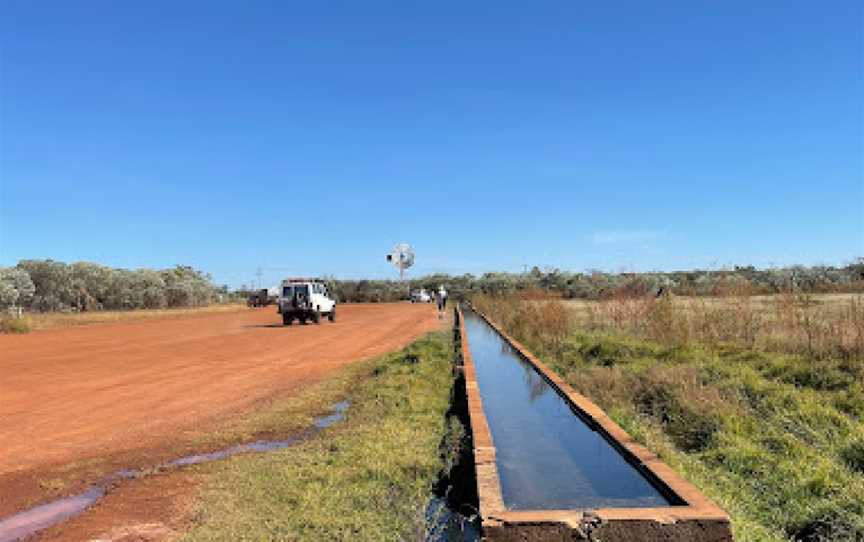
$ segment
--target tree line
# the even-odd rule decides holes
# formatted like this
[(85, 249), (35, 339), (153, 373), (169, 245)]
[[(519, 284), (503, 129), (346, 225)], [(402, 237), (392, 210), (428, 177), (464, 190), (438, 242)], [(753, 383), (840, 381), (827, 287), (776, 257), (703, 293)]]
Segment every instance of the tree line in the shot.
[[(618, 296), (654, 295), (663, 291), (684, 295), (702, 296), (745, 291), (750, 294), (768, 294), (793, 291), (805, 293), (864, 292), (864, 257), (844, 266), (796, 266), (760, 269), (748, 265), (720, 270), (697, 270), (673, 272), (611, 273), (597, 271), (573, 272), (535, 267), (523, 273), (491, 272), (480, 275), (465, 274), (461, 275), (433, 274), (402, 282), (394, 280), (344, 280), (325, 278), (330, 290), (340, 302), (388, 302), (406, 299), (410, 289), (436, 290), (442, 284), (454, 297), (475, 294), (498, 295), (522, 291), (538, 290), (566, 298), (600, 299)], [(216, 286), (209, 274), (181, 264), (169, 269), (120, 269), (89, 262), (66, 263), (49, 260), (23, 260), (13, 267), (0, 268), (0, 309), (19, 307), (31, 311), (82, 311), (204, 306), (218, 300), (232, 299), (247, 292), (229, 292), (227, 286)]]
[(210, 275), (189, 266), (180, 265), (167, 269), (121, 269), (88, 262), (65, 263), (48, 259), (44, 260), (23, 260), (13, 267), (0, 268), (0, 308), (20, 307), (25, 310), (37, 312), (150, 309), (203, 306), (227, 294), (227, 287), (218, 287), (213, 284)]
[(719, 270), (696, 270), (671, 272), (611, 273), (601, 271), (571, 272), (553, 268), (541, 269), (536, 266), (529, 271), (521, 273), (491, 272), (477, 276), (470, 274), (457, 275), (437, 274), (416, 278), (404, 283), (392, 280), (329, 280), (330, 288), (342, 302), (382, 302), (406, 299), (409, 289), (435, 290), (442, 285), (453, 295), (469, 295), (473, 294), (498, 295), (531, 290), (543, 291), (566, 298), (601, 299), (622, 296), (656, 295), (665, 291), (679, 295), (702, 296), (721, 295), (733, 292), (744, 292), (753, 295), (787, 292), (820, 293), (864, 292), (864, 257), (844, 266), (795, 266), (760, 269), (750, 266), (740, 266)]

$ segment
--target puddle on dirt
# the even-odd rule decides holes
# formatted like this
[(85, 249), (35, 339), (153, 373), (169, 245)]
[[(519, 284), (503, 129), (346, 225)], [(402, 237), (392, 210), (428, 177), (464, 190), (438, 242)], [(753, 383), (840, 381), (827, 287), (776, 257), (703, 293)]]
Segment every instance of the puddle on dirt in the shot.
[(344, 419), (345, 411), (349, 408), (350, 404), (348, 401), (342, 401), (332, 406), (333, 412), (329, 415), (318, 418), (314, 421), (314, 426), (319, 429), (324, 429)]
[(0, 542), (12, 542), (22, 539), (80, 514), (104, 497), (111, 485), (119, 481), (143, 477), (149, 474), (186, 466), (216, 461), (240, 454), (257, 453), (265, 453), (290, 447), (305, 438), (344, 419), (346, 411), (350, 405), (347, 400), (334, 404), (331, 413), (316, 419), (311, 427), (299, 437), (275, 441), (260, 441), (234, 446), (223, 450), (186, 456), (161, 464), (154, 469), (122, 470), (110, 474), (83, 492), (75, 495), (59, 499), (37, 506), (0, 520)]
[(77, 515), (84, 511), (105, 495), (106, 491), (104, 488), (95, 486), (77, 495), (59, 499), (46, 504), (40, 505), (0, 521), (0, 542), (11, 542), (25, 537)]
[(591, 428), (571, 408), (569, 403), (491, 327), (471, 310), (464, 310), (464, 320), (468, 344), (476, 370), (478, 386), (496, 450), (496, 459), (504, 502), (509, 509), (577, 509), (615, 507), (654, 507), (681, 504), (670, 500), (618, 452), (602, 435)]

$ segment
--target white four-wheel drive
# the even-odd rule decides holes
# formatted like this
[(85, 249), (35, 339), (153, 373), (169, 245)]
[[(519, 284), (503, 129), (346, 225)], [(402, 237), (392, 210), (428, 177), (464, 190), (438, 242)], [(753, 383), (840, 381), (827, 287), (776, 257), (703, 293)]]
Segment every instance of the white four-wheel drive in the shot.
[(320, 281), (312, 279), (287, 279), (282, 281), (280, 296), (278, 300), (278, 312), (282, 315), (283, 325), (290, 325), (296, 318), (301, 324), (305, 324), (307, 320), (312, 320), (315, 324), (320, 323), (322, 316), (326, 316), (331, 322), (335, 321), (336, 309), (336, 302), (330, 295), (325, 284)]

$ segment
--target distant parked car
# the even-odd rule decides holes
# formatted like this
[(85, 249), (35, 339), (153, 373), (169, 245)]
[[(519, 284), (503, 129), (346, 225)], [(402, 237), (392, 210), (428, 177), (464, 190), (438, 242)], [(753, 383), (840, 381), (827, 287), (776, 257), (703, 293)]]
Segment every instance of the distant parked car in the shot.
[(432, 300), (432, 296), (424, 289), (419, 289), (411, 292), (410, 299), (412, 303), (430, 303)]
[(250, 293), (247, 299), (247, 305), (250, 307), (262, 307), (277, 303), (280, 292), (279, 288), (275, 287), (263, 288)]
[(247, 300), (247, 305), (250, 307), (264, 307), (276, 302), (276, 297), (269, 295), (268, 289), (260, 289), (251, 294)]

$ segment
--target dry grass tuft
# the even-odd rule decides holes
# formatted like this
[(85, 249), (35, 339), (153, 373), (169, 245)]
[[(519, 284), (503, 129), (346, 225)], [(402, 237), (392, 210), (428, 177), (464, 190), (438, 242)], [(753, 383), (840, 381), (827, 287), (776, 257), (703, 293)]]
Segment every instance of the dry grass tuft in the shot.
[(557, 297), (551, 297), (545, 291), (526, 291), (517, 296), (509, 297), (480, 295), (472, 298), (472, 302), (480, 310), (488, 314), (494, 314), (499, 323), (528, 344), (537, 347), (542, 346), (545, 352), (558, 356), (562, 354), (563, 341), (572, 331), (573, 316), (564, 303)]
[(56, 312), (42, 313), (28, 313), (26, 317), (29, 321), (33, 330), (53, 329), (74, 326), (113, 323), (164, 318), (174, 318), (208, 314), (249, 310), (245, 304), (234, 303), (230, 304), (218, 304), (202, 307), (162, 309), (148, 309), (121, 311)]
[(32, 320), (28, 317), (4, 316), (0, 316), (0, 333), (7, 334), (18, 334), (29, 333), (33, 327)]
[(813, 295), (788, 293), (775, 296), (752, 296), (746, 288), (727, 290), (713, 298), (647, 297), (618, 296), (598, 302), (578, 306), (584, 315), (582, 319), (590, 329), (607, 332), (623, 332), (650, 339), (664, 345), (700, 344), (715, 347), (727, 345), (804, 355), (814, 359), (836, 358), (850, 360), (864, 360), (864, 296), (830, 297), (827, 301)]

